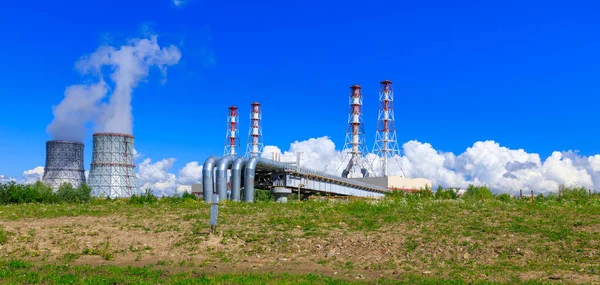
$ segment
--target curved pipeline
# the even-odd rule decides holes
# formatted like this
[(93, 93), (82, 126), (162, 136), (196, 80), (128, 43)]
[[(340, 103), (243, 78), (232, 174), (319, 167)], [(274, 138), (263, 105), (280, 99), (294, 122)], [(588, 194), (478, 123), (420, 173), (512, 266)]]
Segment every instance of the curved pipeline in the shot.
[(207, 159), (203, 165), (202, 176), (203, 197), (204, 201), (210, 203), (211, 201), (212, 194), (214, 190), (213, 179), (213, 171), (215, 167), (216, 163), (219, 158), (218, 156), (212, 156)]
[(231, 200), (234, 201), (238, 201), (240, 200), (241, 192), (241, 179), (242, 169), (248, 159), (240, 157), (235, 159), (232, 165), (232, 169), (231, 190)]
[(244, 185), (244, 202), (253, 202), (254, 198), (254, 180), (256, 167), (260, 160), (260, 157), (252, 157), (247, 161), (244, 174), (245, 178)]
[(224, 156), (219, 160), (217, 164), (216, 177), (216, 184), (217, 192), (221, 201), (227, 199), (227, 171), (229, 167), (232, 163), (234, 159), (232, 156)]

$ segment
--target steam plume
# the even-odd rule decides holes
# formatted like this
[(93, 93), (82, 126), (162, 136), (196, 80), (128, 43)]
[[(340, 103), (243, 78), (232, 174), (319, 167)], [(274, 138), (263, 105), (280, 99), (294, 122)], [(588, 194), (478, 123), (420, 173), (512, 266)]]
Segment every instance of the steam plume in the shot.
[[(90, 55), (82, 57), (76, 64), (76, 68), (83, 75), (91, 74), (97, 78), (95, 82), (84, 84), (74, 85), (67, 87), (63, 101), (53, 108), (54, 119), (47, 128), (47, 131), (53, 139), (76, 141), (82, 141), (87, 123), (94, 123), (94, 132), (111, 132), (133, 134), (133, 120), (131, 102), (132, 91), (140, 81), (146, 78), (151, 67), (156, 65), (165, 77), (166, 75), (166, 66), (178, 64), (181, 56), (180, 51), (173, 45), (161, 48), (158, 44), (156, 35), (149, 38), (131, 40), (129, 44), (116, 48), (108, 46), (102, 46)], [(109, 78), (115, 86), (111, 91), (101, 71), (104, 67), (109, 67), (111, 71)], [(107, 102), (103, 102), (110, 90), (111, 92)]]

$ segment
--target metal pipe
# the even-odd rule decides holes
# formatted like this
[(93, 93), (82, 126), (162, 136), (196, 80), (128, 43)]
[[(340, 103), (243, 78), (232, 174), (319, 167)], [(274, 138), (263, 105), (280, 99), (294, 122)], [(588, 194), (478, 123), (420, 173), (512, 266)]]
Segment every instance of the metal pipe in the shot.
[(234, 158), (228, 155), (223, 157), (219, 160), (217, 164), (216, 177), (216, 183), (217, 193), (219, 196), (220, 200), (227, 200), (227, 171), (229, 167), (230, 167), (232, 163)]
[(212, 195), (214, 189), (213, 180), (213, 171), (216, 165), (217, 160), (221, 157), (215, 156), (210, 156), (205, 162), (203, 166), (202, 175), (203, 198), (205, 202), (210, 203)]
[(241, 172), (243, 167), (246, 163), (247, 159), (245, 158), (240, 157), (235, 159), (232, 165), (231, 194), (231, 200), (234, 201), (238, 201), (240, 200), (241, 192), (241, 177), (242, 172)]
[(244, 194), (244, 202), (253, 202), (254, 196), (255, 173), (257, 166), (261, 166), (261, 168), (276, 170), (281, 170), (306, 174), (307, 176), (312, 176), (316, 178), (326, 180), (335, 184), (342, 185), (346, 184), (354, 187), (381, 193), (389, 192), (390, 190), (384, 187), (380, 187), (375, 185), (369, 184), (351, 179), (334, 176), (326, 173), (302, 167), (293, 166), (288, 164), (260, 157), (252, 157), (247, 161), (245, 169)]
[(264, 168), (276, 170), (284, 170), (306, 174), (319, 177), (323, 179), (328, 179), (337, 184), (349, 184), (353, 186), (370, 190), (377, 192), (389, 192), (390, 190), (386, 188), (347, 178), (343, 178), (338, 176), (331, 175), (324, 172), (318, 171), (303, 167), (298, 167), (284, 163), (275, 161), (260, 157), (258, 163), (256, 164)]
[(254, 202), (254, 180), (256, 167), (261, 158), (256, 156), (252, 157), (247, 161), (244, 174), (245, 178), (244, 185), (244, 202)]

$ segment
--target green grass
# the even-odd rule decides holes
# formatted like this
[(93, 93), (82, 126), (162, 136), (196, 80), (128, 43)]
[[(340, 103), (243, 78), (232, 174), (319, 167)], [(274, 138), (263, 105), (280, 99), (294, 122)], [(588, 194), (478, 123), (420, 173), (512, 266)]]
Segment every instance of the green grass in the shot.
[[(441, 284), (464, 284), (483, 280), (517, 284), (530, 278), (550, 283), (549, 276), (562, 276), (561, 282), (591, 282), (600, 278), (600, 198), (580, 191), (566, 192), (562, 195), (531, 199), (516, 199), (504, 196), (491, 196), (478, 190), (465, 199), (457, 199), (450, 193), (422, 197), (398, 195), (383, 201), (293, 201), (283, 204), (260, 200), (251, 204), (224, 201), (220, 206), (217, 230), (222, 248), (218, 249), (208, 242), (209, 204), (192, 199), (160, 198), (141, 197), (136, 200), (92, 200), (86, 203), (25, 203), (0, 206), (0, 220), (12, 225), (0, 229), (0, 253), (5, 259), (32, 260), (36, 265), (20, 262), (0, 264), (0, 279), (8, 283), (38, 282), (60, 284), (72, 279), (77, 284), (87, 284), (103, 275), (119, 284), (133, 282), (136, 270), (147, 272), (138, 284), (155, 284), (161, 281), (188, 284), (212, 282), (230, 284), (342, 284), (346, 281), (315, 275), (294, 275), (259, 273), (236, 275), (203, 275), (200, 267), (187, 264), (202, 264), (202, 268), (213, 268), (207, 264), (218, 263), (235, 265), (249, 259), (270, 260), (300, 256), (304, 266), (314, 266), (316, 273), (321, 268), (352, 272), (368, 269), (383, 273), (386, 279), (379, 280), (379, 284), (396, 284), (396, 278), (406, 283)], [(163, 272), (161, 268), (92, 267), (64, 265), (97, 255), (106, 262), (118, 260), (129, 253), (138, 261), (156, 254), (161, 248), (138, 243), (139, 235), (154, 237), (169, 235), (173, 244), (164, 251), (185, 255), (191, 259), (167, 260), (161, 257), (159, 266), (177, 266), (179, 272)], [(105, 221), (102, 227), (131, 233), (136, 238), (119, 247), (118, 239), (92, 224), (81, 224), (75, 217), (92, 217), (94, 221)], [(31, 230), (26, 224), (41, 219), (51, 219), (68, 217), (69, 222), (55, 228)], [(31, 248), (42, 238), (57, 244), (60, 252), (53, 255), (43, 248)], [(99, 240), (84, 247), (78, 239), (95, 238)], [(328, 251), (341, 249), (344, 253), (326, 257)], [(371, 251), (376, 258), (362, 258)], [(17, 270), (8, 270), (10, 266), (24, 267)]]
[[(170, 272), (149, 266), (145, 267), (89, 266), (43, 265), (34, 265), (30, 263), (18, 260), (0, 262), (0, 284), (125, 284), (447, 284), (509, 284), (505, 283), (484, 282), (484, 281), (470, 283), (460, 280), (408, 275), (398, 279), (382, 278), (371, 281), (340, 279), (332, 278), (317, 274), (301, 274), (297, 275), (282, 273), (250, 273), (228, 274), (207, 274), (192, 270), (187, 272)], [(542, 282), (518, 282), (510, 284), (546, 284)]]

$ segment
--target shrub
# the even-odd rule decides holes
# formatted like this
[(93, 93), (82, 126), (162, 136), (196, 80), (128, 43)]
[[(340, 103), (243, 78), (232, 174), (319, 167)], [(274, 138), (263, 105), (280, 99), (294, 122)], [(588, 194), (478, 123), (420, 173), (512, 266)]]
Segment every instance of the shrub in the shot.
[(153, 204), (157, 202), (158, 200), (153, 194), (151, 190), (152, 189), (146, 189), (144, 193), (138, 195), (134, 194), (130, 197), (129, 202), (131, 204)]
[(486, 186), (479, 186), (469, 185), (466, 191), (463, 196), (464, 199), (484, 200), (488, 199), (492, 199), (495, 197), (494, 196), (490, 189)]
[(17, 184), (14, 182), (10, 182), (7, 184), (0, 184), (0, 204), (32, 203), (52, 203), (57, 202), (57, 199), (53, 193), (52, 189), (48, 186), (40, 181), (38, 181), (33, 184)]
[(457, 197), (457, 193), (452, 189), (443, 189), (441, 185), (440, 185), (436, 191), (435, 194), (435, 198), (438, 199), (456, 199)]
[(273, 195), (272, 194), (269, 190), (255, 189), (254, 198), (255, 201), (273, 201), (274, 199)]
[(185, 200), (186, 199), (188, 199), (197, 200), (197, 199), (196, 195), (186, 192), (183, 192), (182, 196), (180, 197)]
[(404, 198), (406, 194), (405, 191), (392, 189), (391, 191), (386, 193), (386, 197), (395, 201), (399, 200)]
[(497, 195), (496, 198), (497, 200), (505, 202), (509, 202), (513, 199), (511, 195), (507, 193), (502, 193), (504, 194)]
[(584, 201), (588, 199), (589, 195), (588, 190), (584, 187), (572, 187), (574, 188), (567, 187), (563, 186), (565, 185), (560, 185), (558, 191), (558, 193), (559, 199), (563, 200), (574, 201)]

